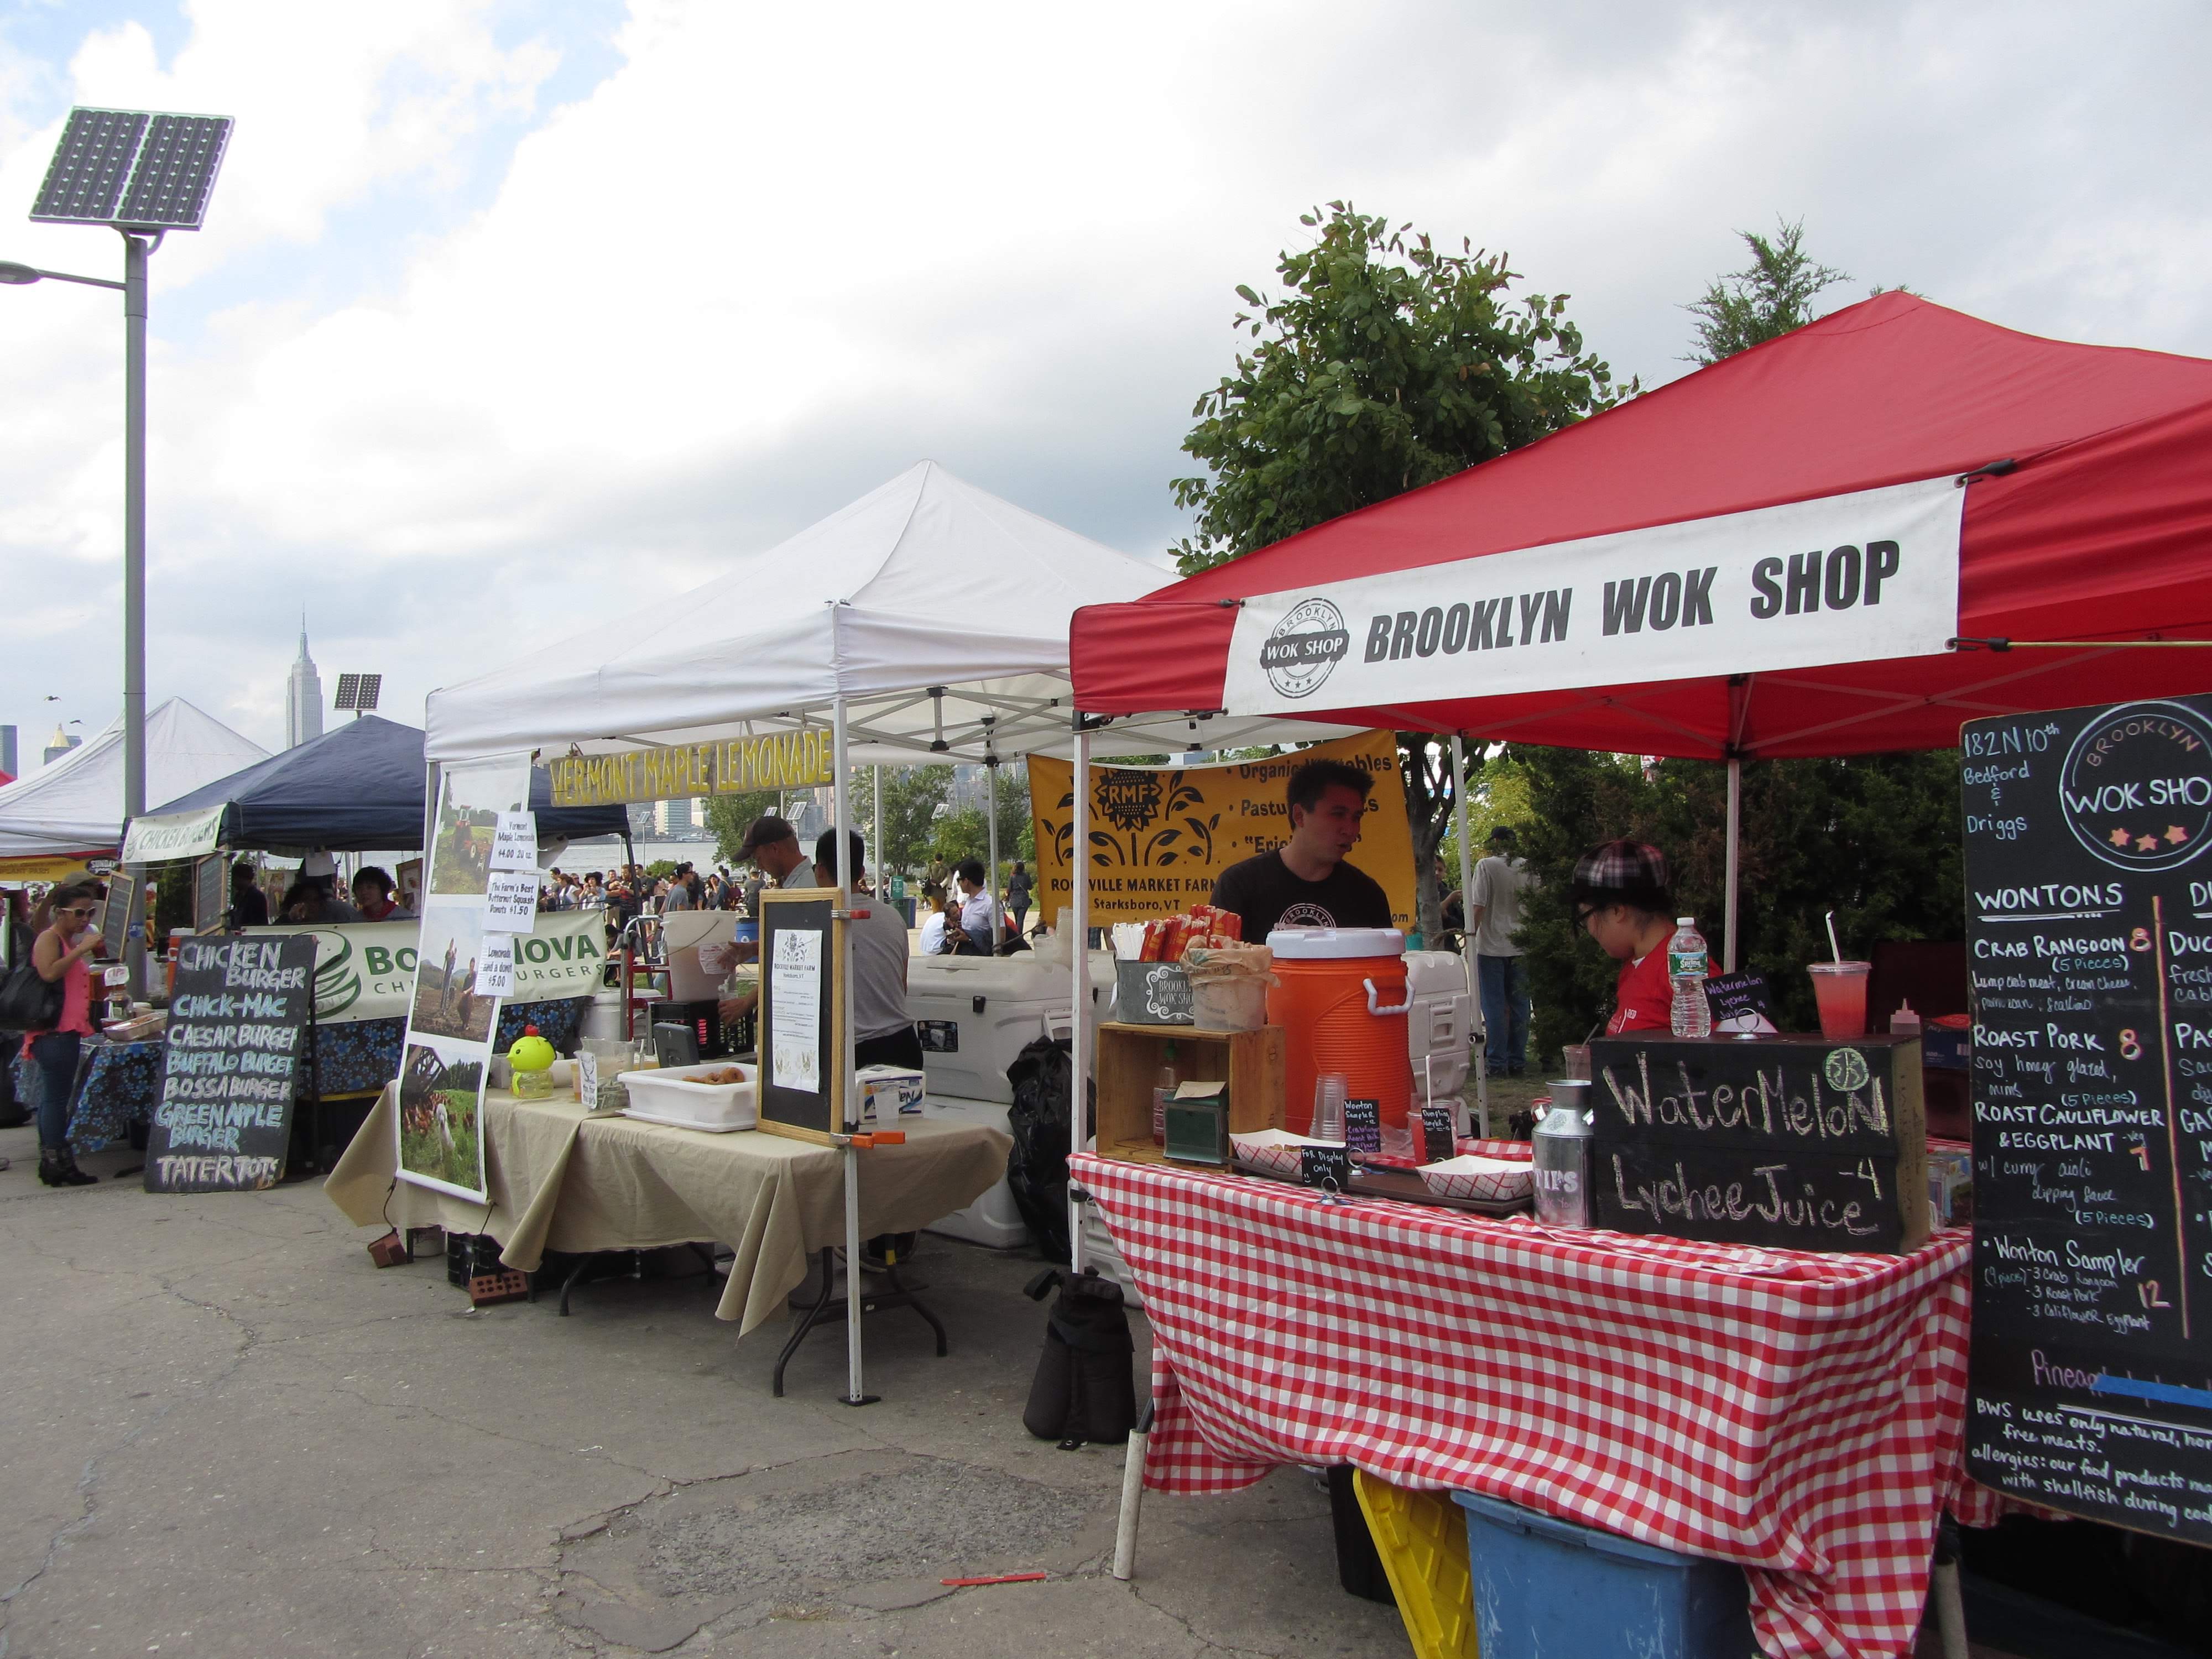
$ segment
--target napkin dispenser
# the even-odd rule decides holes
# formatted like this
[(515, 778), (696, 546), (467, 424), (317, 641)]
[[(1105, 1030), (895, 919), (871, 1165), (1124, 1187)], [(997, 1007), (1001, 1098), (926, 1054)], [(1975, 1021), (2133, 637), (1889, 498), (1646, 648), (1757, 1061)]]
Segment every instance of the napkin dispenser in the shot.
[(1228, 1086), (1226, 1081), (1193, 1081), (1182, 1083), (1164, 1103), (1164, 1158), (1173, 1161), (1226, 1168), (1231, 1161)]

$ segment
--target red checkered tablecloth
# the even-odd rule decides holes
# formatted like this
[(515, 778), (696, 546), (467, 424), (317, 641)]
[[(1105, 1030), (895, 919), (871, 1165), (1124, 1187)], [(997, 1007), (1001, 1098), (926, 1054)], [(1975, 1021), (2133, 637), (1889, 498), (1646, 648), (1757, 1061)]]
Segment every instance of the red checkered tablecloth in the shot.
[(1986, 1525), (2002, 1502), (1965, 1478), (1961, 1452), (1968, 1335), (1970, 1232), (1952, 1229), (1907, 1256), (1822, 1255), (1544, 1229), (1525, 1216), (1498, 1221), (1457, 1212), (1375, 1201), (1330, 1202), (1283, 1183), (1076, 1155), (1070, 1173), (1096, 1200), (1143, 1294), (1154, 1335), (1154, 1425), (1146, 1483), (1174, 1493), (1222, 1492), (1253, 1483), (1279, 1464), (1352, 1464), (1404, 1486), (1476, 1492), (1679, 1552), (1736, 1561), (1747, 1568), (1755, 1633), (1767, 1655), (1883, 1659), (1911, 1651), (1925, 1594), (1933, 1533), (1944, 1507)]

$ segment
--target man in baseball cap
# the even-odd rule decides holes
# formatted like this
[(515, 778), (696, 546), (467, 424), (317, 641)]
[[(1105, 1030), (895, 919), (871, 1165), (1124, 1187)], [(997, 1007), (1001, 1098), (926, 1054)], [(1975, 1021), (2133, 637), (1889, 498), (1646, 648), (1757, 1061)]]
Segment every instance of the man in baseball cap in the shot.
[(782, 890), (816, 887), (813, 863), (803, 854), (793, 826), (782, 817), (766, 814), (752, 822), (737, 853), (739, 859), (749, 859)]

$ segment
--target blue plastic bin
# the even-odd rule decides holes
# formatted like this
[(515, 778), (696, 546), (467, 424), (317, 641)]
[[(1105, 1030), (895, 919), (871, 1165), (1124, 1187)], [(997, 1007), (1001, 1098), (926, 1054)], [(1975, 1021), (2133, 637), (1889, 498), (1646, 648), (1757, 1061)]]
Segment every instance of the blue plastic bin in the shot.
[(1667, 1551), (1480, 1496), (1455, 1492), (1455, 1500), (1468, 1511), (1468, 1537), (1477, 1630), (1481, 1659), (1754, 1659), (1759, 1651), (1749, 1630), (1747, 1583), (1739, 1566)]

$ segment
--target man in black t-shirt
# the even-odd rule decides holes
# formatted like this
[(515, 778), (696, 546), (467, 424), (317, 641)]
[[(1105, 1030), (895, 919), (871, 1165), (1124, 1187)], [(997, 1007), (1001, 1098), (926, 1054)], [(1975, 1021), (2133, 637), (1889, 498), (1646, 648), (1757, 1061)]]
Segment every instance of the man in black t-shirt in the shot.
[(1233, 865), (1217, 879), (1211, 902), (1241, 917), (1244, 941), (1261, 944), (1275, 927), (1391, 927), (1391, 905), (1380, 885), (1344, 860), (1357, 842), (1373, 780), (1365, 770), (1338, 761), (1317, 760), (1296, 769), (1288, 780), (1286, 793), (1291, 835), (1283, 847)]

